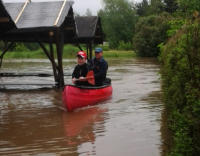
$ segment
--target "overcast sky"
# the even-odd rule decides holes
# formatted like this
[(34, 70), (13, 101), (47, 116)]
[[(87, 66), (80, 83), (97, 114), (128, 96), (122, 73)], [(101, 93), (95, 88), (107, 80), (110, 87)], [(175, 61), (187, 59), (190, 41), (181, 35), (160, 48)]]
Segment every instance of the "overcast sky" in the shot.
[[(103, 6), (102, 0), (73, 0), (74, 2), (73, 9), (74, 7), (74, 12), (75, 12), (81, 15), (85, 15), (87, 9), (89, 9), (92, 13), (93, 15), (97, 15), (98, 10), (102, 8)], [(5, 2), (19, 2), (23, 1), (23, 2), (27, 0), (2, 0)], [(58, 0), (32, 0), (33, 2), (36, 1), (60, 1)], [(139, 2), (142, 0), (131, 0), (129, 1), (135, 2)]]

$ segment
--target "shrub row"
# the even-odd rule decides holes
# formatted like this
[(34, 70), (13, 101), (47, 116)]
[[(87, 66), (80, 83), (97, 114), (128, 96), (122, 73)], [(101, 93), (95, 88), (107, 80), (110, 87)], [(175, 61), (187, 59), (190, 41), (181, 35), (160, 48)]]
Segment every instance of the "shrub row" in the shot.
[(173, 136), (173, 146), (169, 155), (172, 156), (195, 156), (199, 155), (200, 151), (200, 20), (198, 19), (191, 21), (187, 21), (182, 27), (168, 42), (167, 44), (161, 46), (161, 53), (160, 60), (162, 64), (161, 72), (162, 82), (163, 89), (165, 102), (168, 113), (168, 124), (172, 132)]

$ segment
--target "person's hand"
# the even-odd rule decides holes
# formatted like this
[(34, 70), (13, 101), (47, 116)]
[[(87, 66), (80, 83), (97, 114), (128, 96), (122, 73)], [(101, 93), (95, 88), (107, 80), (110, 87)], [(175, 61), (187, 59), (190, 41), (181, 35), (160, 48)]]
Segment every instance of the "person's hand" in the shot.
[(72, 83), (75, 84), (76, 80), (76, 78), (72, 78)]
[(86, 81), (86, 78), (84, 77), (79, 77), (79, 80), (82, 81)]

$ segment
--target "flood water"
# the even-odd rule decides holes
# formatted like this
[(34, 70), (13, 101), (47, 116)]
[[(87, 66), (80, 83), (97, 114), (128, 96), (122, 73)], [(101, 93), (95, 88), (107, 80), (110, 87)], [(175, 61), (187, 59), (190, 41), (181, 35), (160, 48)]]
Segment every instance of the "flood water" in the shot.
[[(53, 77), (0, 77), (0, 155), (18, 156), (79, 156), (77, 155), (86, 156), (96, 155), (99, 156), (161, 156), (163, 151), (161, 127), (161, 115), (163, 108), (161, 97), (161, 92), (159, 76), (159, 66), (155, 59), (124, 59), (122, 60), (114, 59), (109, 61), (109, 66), (108, 77), (112, 78), (113, 93), (112, 98), (97, 105), (88, 107), (69, 113), (61, 109), (62, 103), (61, 91), (56, 89), (37, 89), (47, 87), (54, 83)], [(3, 66), (0, 72), (40, 73), (52, 73), (52, 69), (48, 60), (12, 60), (3, 62)], [(66, 75), (71, 73), (75, 64), (75, 60), (64, 60), (64, 70)], [(71, 83), (71, 76), (65, 76), (65, 83)], [(40, 85), (23, 85), (21, 84), (42, 84)], [(7, 85), (9, 84), (17, 84), (15, 85)]]

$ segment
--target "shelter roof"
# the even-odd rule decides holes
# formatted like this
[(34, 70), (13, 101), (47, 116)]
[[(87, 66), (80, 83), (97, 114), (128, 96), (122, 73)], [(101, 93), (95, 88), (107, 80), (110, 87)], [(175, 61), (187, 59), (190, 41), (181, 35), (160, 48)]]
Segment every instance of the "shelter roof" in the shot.
[[(29, 2), (29, 0), (28, 0), (24, 3), (5, 3), (5, 8), (10, 15), (12, 19), (15, 23), (17, 28), (11, 30), (5, 34), (4, 35), (4, 36), (0, 38), (7, 41), (22, 42), (36, 42), (40, 39), (40, 42), (54, 42), (55, 43), (57, 39), (56, 34), (58, 30), (63, 34), (65, 43), (70, 42), (70, 41), (75, 35), (76, 31), (74, 18), (73, 14), (73, 10), (72, 8), (73, 2), (68, 0), (57, 1), (39, 2)], [(50, 32), (53, 32), (53, 37), (51, 37), (51, 41), (50, 40)]]
[(46, 27), (60, 27), (61, 25), (64, 21), (66, 16), (67, 16), (70, 9), (73, 3), (74, 2), (66, 0), (60, 1), (38, 2), (31, 2), (28, 0), (24, 3), (5, 3), (5, 7), (8, 12), (12, 18), (13, 22), (14, 20), (16, 25), (19, 29), (25, 28), (29, 28)]
[(102, 30), (100, 18), (96, 16), (81, 16), (83, 17), (78, 16), (74, 18), (76, 19), (75, 20), (77, 29), (77, 36), (80, 41), (81, 42), (85, 42), (89, 40), (93, 40), (96, 43), (102, 43), (103, 41), (104, 35)]
[(14, 22), (5, 8), (5, 7), (2, 1), (0, 0), (0, 33), (2, 33), (10, 30), (11, 29), (16, 28), (15, 24)]

